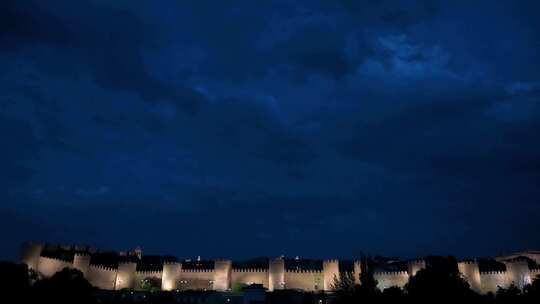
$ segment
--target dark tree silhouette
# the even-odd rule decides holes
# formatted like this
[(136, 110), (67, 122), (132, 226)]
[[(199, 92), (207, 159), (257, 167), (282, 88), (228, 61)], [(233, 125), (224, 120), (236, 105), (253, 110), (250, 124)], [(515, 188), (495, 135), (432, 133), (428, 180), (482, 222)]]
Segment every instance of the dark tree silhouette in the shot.
[(356, 287), (356, 297), (358, 298), (365, 299), (365, 301), (374, 301), (380, 297), (381, 293), (377, 287), (378, 283), (375, 279), (374, 276), (375, 262), (369, 257), (363, 257), (361, 263), (361, 272), (359, 276), (360, 285)]
[(172, 293), (168, 291), (164, 291), (166, 292), (156, 292), (148, 294), (148, 303), (159, 304), (166, 304), (175, 303), (175, 299)]
[(29, 285), (30, 280), (29, 273), (27, 266), (23, 264), (17, 264), (10, 262), (0, 262), (0, 293), (4, 298), (8, 295), (15, 297), (21, 301), (19, 302), (25, 302), (24, 300), (28, 297)]
[(405, 287), (408, 294), (408, 298), (414, 302), (418, 301), (423, 302), (433, 301), (438, 302), (445, 301), (452, 302), (468, 300), (478, 301), (478, 295), (471, 290), (468, 284), (460, 275), (455, 258), (451, 257), (439, 257), (434, 256), (426, 258), (426, 268), (417, 272), (415, 276), (411, 277)]
[(33, 286), (33, 290), (32, 294), (34, 303), (42, 302), (43, 303), (79, 303), (84, 304), (96, 302), (93, 296), (93, 288), (79, 270), (65, 268), (61, 271), (56, 273), (50, 278), (37, 281)]
[(349, 273), (342, 273), (339, 279), (336, 279), (333, 286), (334, 294), (334, 299), (332, 303), (340, 304), (359, 303), (374, 303), (381, 300), (382, 296), (381, 292), (377, 287), (378, 282), (374, 279), (373, 272), (374, 268), (374, 263), (370, 258), (366, 257), (362, 259), (361, 266), (361, 272), (359, 278), (360, 284), (355, 284), (355, 279), (353, 275)]
[(540, 303), (540, 274), (533, 279), (533, 280), (531, 284), (526, 286), (523, 291), (524, 297), (528, 303)]
[(402, 303), (406, 300), (405, 295), (404, 290), (396, 286), (392, 287), (390, 287), (383, 290), (382, 295), (383, 303)]
[(502, 303), (522, 303), (524, 299), (522, 297), (522, 292), (516, 285), (512, 284), (507, 288), (503, 288), (499, 287), (497, 291), (496, 296), (497, 302)]
[(341, 273), (339, 278), (335, 277), (332, 285), (332, 289), (334, 293), (334, 299), (333, 303), (340, 304), (353, 303), (356, 295), (354, 276), (350, 273), (346, 272), (345, 273)]

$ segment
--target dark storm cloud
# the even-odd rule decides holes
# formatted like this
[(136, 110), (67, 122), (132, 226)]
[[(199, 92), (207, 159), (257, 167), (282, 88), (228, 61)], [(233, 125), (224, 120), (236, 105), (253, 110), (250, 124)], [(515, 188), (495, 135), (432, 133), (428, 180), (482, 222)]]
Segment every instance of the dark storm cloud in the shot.
[[(29, 238), (87, 243), (113, 248), (141, 245), (159, 254), (234, 256), (297, 254), (308, 256), (353, 255), (361, 251), (410, 256), (432, 253), (471, 255), (538, 247), (537, 223), (540, 144), (536, 138), (540, 131), (538, 25), (533, 2), (454, 2), (418, 1), (399, 3), (392, 1), (234, 1), (166, 1), (159, 4), (133, 1), (49, 1), (3, 1), (0, 5), (0, 128), (2, 143), (0, 166), (2, 221), (17, 233), (1, 238), (13, 243)], [(2, 248), (8, 258), (15, 258), (15, 249)], [(245, 239), (253, 240), (247, 249)]]
[(90, 72), (98, 85), (117, 90), (131, 90), (136, 92), (146, 101), (156, 101), (162, 99), (174, 99), (189, 111), (195, 111), (201, 96), (192, 90), (185, 88), (174, 88), (159, 81), (147, 72), (142, 54), (146, 48), (157, 47), (160, 43), (159, 35), (152, 26), (147, 24), (128, 10), (110, 7), (103, 1), (77, 3), (61, 2), (45, 4), (37, 1), (8, 1), (3, 4), (1, 27), (5, 50), (16, 51), (21, 48), (39, 45), (62, 49), (62, 58), (55, 62), (40, 62), (36, 64), (47, 73), (58, 73), (66, 77), (80, 77), (80, 74)]

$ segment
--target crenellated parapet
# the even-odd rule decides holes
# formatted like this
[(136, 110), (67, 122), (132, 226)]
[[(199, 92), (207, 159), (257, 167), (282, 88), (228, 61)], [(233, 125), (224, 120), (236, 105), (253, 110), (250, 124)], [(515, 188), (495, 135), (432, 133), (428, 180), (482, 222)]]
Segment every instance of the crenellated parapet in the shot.
[(505, 271), (481, 271), (480, 274), (480, 276), (488, 276), (501, 275), (505, 275), (508, 273)]
[(268, 272), (268, 269), (262, 268), (234, 268), (233, 267), (232, 272), (239, 273), (264, 273)]
[(90, 284), (101, 289), (114, 290), (116, 282), (118, 270), (119, 269), (106, 266), (90, 264), (88, 270), (86, 277)]
[(98, 265), (90, 264), (89, 267), (89, 271), (94, 270), (107, 271), (112, 272), (116, 272), (119, 270), (116, 268), (114, 268), (102, 265)]
[(41, 276), (46, 277), (52, 277), (55, 273), (60, 271), (65, 268), (73, 268), (73, 264), (72, 262), (61, 259), (46, 257), (40, 257), (38, 262), (37, 271)]
[(216, 271), (213, 269), (182, 269), (181, 272), (190, 273), (213, 273)]
[(313, 269), (288, 269), (287, 268), (286, 273), (316, 273), (320, 274), (323, 273), (323, 270)]
[(408, 281), (410, 276), (408, 271), (380, 271), (374, 273), (374, 278), (377, 282), (377, 287), (382, 290), (391, 287), (395, 286), (403, 288)]
[(155, 271), (146, 270), (142, 271), (136, 271), (136, 273), (137, 277), (146, 278), (157, 278), (161, 279), (162, 275), (162, 271)]
[(408, 271), (376, 271), (378, 272), (374, 272), (374, 276), (384, 277), (385, 276), (408, 276)]

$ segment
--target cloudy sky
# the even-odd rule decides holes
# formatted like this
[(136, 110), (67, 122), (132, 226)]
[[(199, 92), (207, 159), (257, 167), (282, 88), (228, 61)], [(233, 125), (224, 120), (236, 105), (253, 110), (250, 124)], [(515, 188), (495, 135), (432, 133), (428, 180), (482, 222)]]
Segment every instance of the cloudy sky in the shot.
[(540, 22), (538, 1), (225, 1), (29, 1), (6, 0), (0, 2), (0, 259), (17, 259), (22, 240), (86, 244), (109, 249), (124, 249), (140, 245), (144, 252), (190, 256), (242, 258), (252, 256), (352, 257), (361, 252), (408, 257), (430, 254), (453, 254), (464, 257), (540, 248)]

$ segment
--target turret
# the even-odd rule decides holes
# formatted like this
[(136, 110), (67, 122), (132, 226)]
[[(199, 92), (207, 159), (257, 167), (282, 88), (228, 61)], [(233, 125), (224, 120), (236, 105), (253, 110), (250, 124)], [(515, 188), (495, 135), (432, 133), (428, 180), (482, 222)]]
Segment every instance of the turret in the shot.
[(408, 269), (408, 271), (409, 277), (415, 276), (418, 271), (426, 268), (426, 264), (425, 260), (412, 260), (407, 263)]
[(23, 245), (21, 255), (21, 261), (28, 266), (29, 269), (32, 269), (37, 271), (38, 267), (39, 259), (41, 255), (42, 250), (43, 252), (44, 245), (40, 243), (29, 242), (25, 242)]
[(178, 289), (178, 286), (180, 278), (181, 270), (182, 266), (181, 263), (175, 262), (167, 262), (163, 264), (162, 281), (162, 290), (170, 291), (173, 290)]
[(479, 268), (479, 264), (475, 261), (463, 261), (458, 263), (458, 269), (465, 279), (469, 284), (472, 290), (477, 292), (481, 292), (481, 281)]
[(329, 291), (333, 290), (334, 285), (335, 281), (340, 279), (339, 265), (339, 261), (335, 259), (329, 259), (331, 260), (327, 260), (323, 261), (323, 285), (324, 291)]
[(132, 289), (135, 287), (136, 269), (136, 263), (132, 262), (121, 262), (118, 266), (118, 270), (115, 287), (116, 290), (120, 290), (126, 288)]
[(273, 291), (279, 289), (285, 289), (285, 261), (280, 258), (279, 259), (269, 260), (269, 291)]
[(90, 264), (90, 260), (91, 256), (88, 254), (81, 253), (77, 253), (74, 255), (73, 266), (74, 268), (79, 270), (83, 273), (84, 277), (88, 279), (88, 269)]
[(527, 284), (531, 284), (531, 280), (529, 267), (526, 259), (520, 257), (511, 260), (505, 261), (507, 277), (508, 284), (512, 284), (512, 283), (521, 289)]
[(361, 262), (362, 261), (354, 261), (354, 280), (355, 284), (359, 285), (361, 283), (360, 280), (360, 276), (362, 271)]
[(231, 287), (231, 281), (232, 261), (228, 260), (214, 260), (214, 290), (221, 291), (228, 291)]

